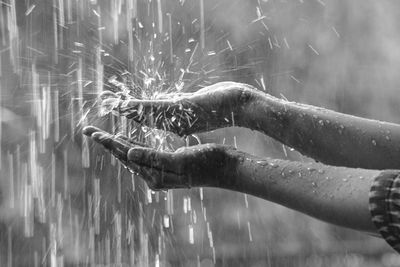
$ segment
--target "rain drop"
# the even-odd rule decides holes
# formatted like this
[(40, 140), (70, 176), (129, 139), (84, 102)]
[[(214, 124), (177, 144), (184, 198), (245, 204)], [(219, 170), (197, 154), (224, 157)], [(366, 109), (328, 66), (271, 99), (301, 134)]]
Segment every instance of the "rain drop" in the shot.
[(278, 165), (272, 162), (268, 164), (273, 168), (277, 168), (278, 166)]

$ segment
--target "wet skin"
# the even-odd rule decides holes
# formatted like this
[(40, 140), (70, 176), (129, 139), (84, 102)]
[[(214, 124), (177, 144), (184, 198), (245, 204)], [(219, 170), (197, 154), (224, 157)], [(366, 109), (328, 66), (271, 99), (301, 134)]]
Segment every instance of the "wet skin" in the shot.
[[(396, 159), (400, 158), (400, 125), (376, 121), (339, 113), (329, 110), (282, 100), (263, 93), (248, 85), (230, 82), (214, 84), (194, 93), (169, 95), (155, 100), (124, 100), (114, 107), (115, 111), (128, 118), (147, 125), (173, 132), (179, 135), (188, 135), (234, 125), (260, 131), (320, 162), (327, 164), (313, 163), (308, 164), (267, 158), (258, 158), (230, 147), (214, 144), (210, 144), (181, 148), (174, 152), (157, 151), (142, 144), (136, 143), (121, 135), (113, 136), (93, 126), (86, 127), (83, 132), (95, 141), (101, 144), (132, 170), (139, 173), (152, 189), (164, 189), (203, 186), (217, 187), (251, 194), (283, 205), (328, 222), (355, 229), (372, 233), (377, 232), (371, 221), (368, 206), (368, 195), (373, 179), (380, 173), (379, 169), (400, 169), (400, 163)], [(113, 95), (107, 95), (105, 101), (112, 101)]]
[(302, 153), (320, 162), (331, 165), (371, 169), (400, 169), (400, 125), (392, 123), (373, 120), (357, 117), (313, 106), (296, 103), (276, 98), (260, 91), (249, 85), (231, 82), (222, 82), (204, 88), (194, 93), (178, 94), (167, 95), (160, 99), (150, 100), (141, 100), (133, 99), (124, 101), (115, 107), (116, 111), (130, 119), (183, 136), (201, 132), (205, 132), (225, 127), (236, 126), (247, 128), (261, 132)]

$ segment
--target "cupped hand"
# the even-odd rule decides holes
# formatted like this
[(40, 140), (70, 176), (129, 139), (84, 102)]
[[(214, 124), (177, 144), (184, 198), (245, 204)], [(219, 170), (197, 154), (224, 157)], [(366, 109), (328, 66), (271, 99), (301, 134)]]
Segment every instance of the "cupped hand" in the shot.
[(155, 190), (177, 188), (188, 188), (194, 186), (202, 186), (225, 187), (225, 185), (234, 183), (235, 172), (238, 160), (234, 148), (228, 146), (212, 144), (208, 144), (181, 148), (173, 152), (157, 151), (138, 142), (134, 142), (125, 136), (119, 135), (112, 135), (102, 130), (92, 126), (88, 126), (83, 129), (83, 133), (96, 142), (102, 145), (125, 165), (129, 170), (139, 173), (151, 189)]
[[(234, 126), (243, 126), (250, 112), (246, 112), (256, 101), (259, 96), (256, 89), (249, 85), (232, 82), (220, 82), (202, 89), (193, 93), (173, 93), (161, 96), (156, 99), (149, 100), (131, 99), (120, 101), (119, 104), (114, 106), (114, 110), (130, 119), (143, 123), (149, 126), (173, 132), (179, 135), (188, 135), (193, 133), (210, 131), (219, 128)], [(103, 103), (115, 103), (110, 95), (105, 92)]]

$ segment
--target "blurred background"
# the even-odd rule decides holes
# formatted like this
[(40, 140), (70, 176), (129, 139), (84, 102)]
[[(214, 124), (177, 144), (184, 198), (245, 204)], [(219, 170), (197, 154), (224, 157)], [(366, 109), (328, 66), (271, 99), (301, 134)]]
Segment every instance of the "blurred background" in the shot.
[(351, 1), (309, 0), (29, 0), (1, 0), (0, 5), (0, 157), (0, 266), (310, 266), (399, 266), (400, 258), (383, 240), (327, 224), (277, 205), (242, 194), (211, 188), (153, 192), (134, 174), (129, 173), (113, 158), (81, 135), (82, 126), (92, 124), (115, 133), (120, 132), (157, 147), (164, 147), (167, 139), (168, 149), (209, 142), (230, 144), (255, 155), (303, 161), (309, 159), (259, 133), (233, 127), (183, 139), (149, 129), (109, 114), (100, 118), (98, 96), (104, 90), (127, 93), (138, 98), (150, 98), (164, 92), (193, 91), (216, 82), (228, 80), (251, 84), (260, 90), (280, 98), (315, 105), (358, 116), (400, 123), (399, 71), (400, 67), (400, 2), (393, 0), (357, 0)]

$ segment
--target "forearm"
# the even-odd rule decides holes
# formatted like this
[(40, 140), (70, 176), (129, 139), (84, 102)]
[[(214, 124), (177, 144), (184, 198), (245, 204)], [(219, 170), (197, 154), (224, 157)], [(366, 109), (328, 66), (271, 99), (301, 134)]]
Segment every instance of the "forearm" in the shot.
[(332, 165), (371, 169), (400, 169), (400, 125), (361, 118), (316, 107), (281, 100), (265, 94), (259, 94), (254, 104), (250, 105), (242, 122), (242, 126), (260, 131), (318, 161)]
[(316, 163), (306, 163), (257, 158), (237, 151), (242, 158), (237, 168), (236, 174), (232, 180), (225, 182), (225, 188), (253, 195), (282, 205), (327, 222), (358, 230), (373, 233), (377, 232), (372, 224), (369, 209), (369, 193), (373, 179), (379, 175), (380, 171), (334, 167)]

